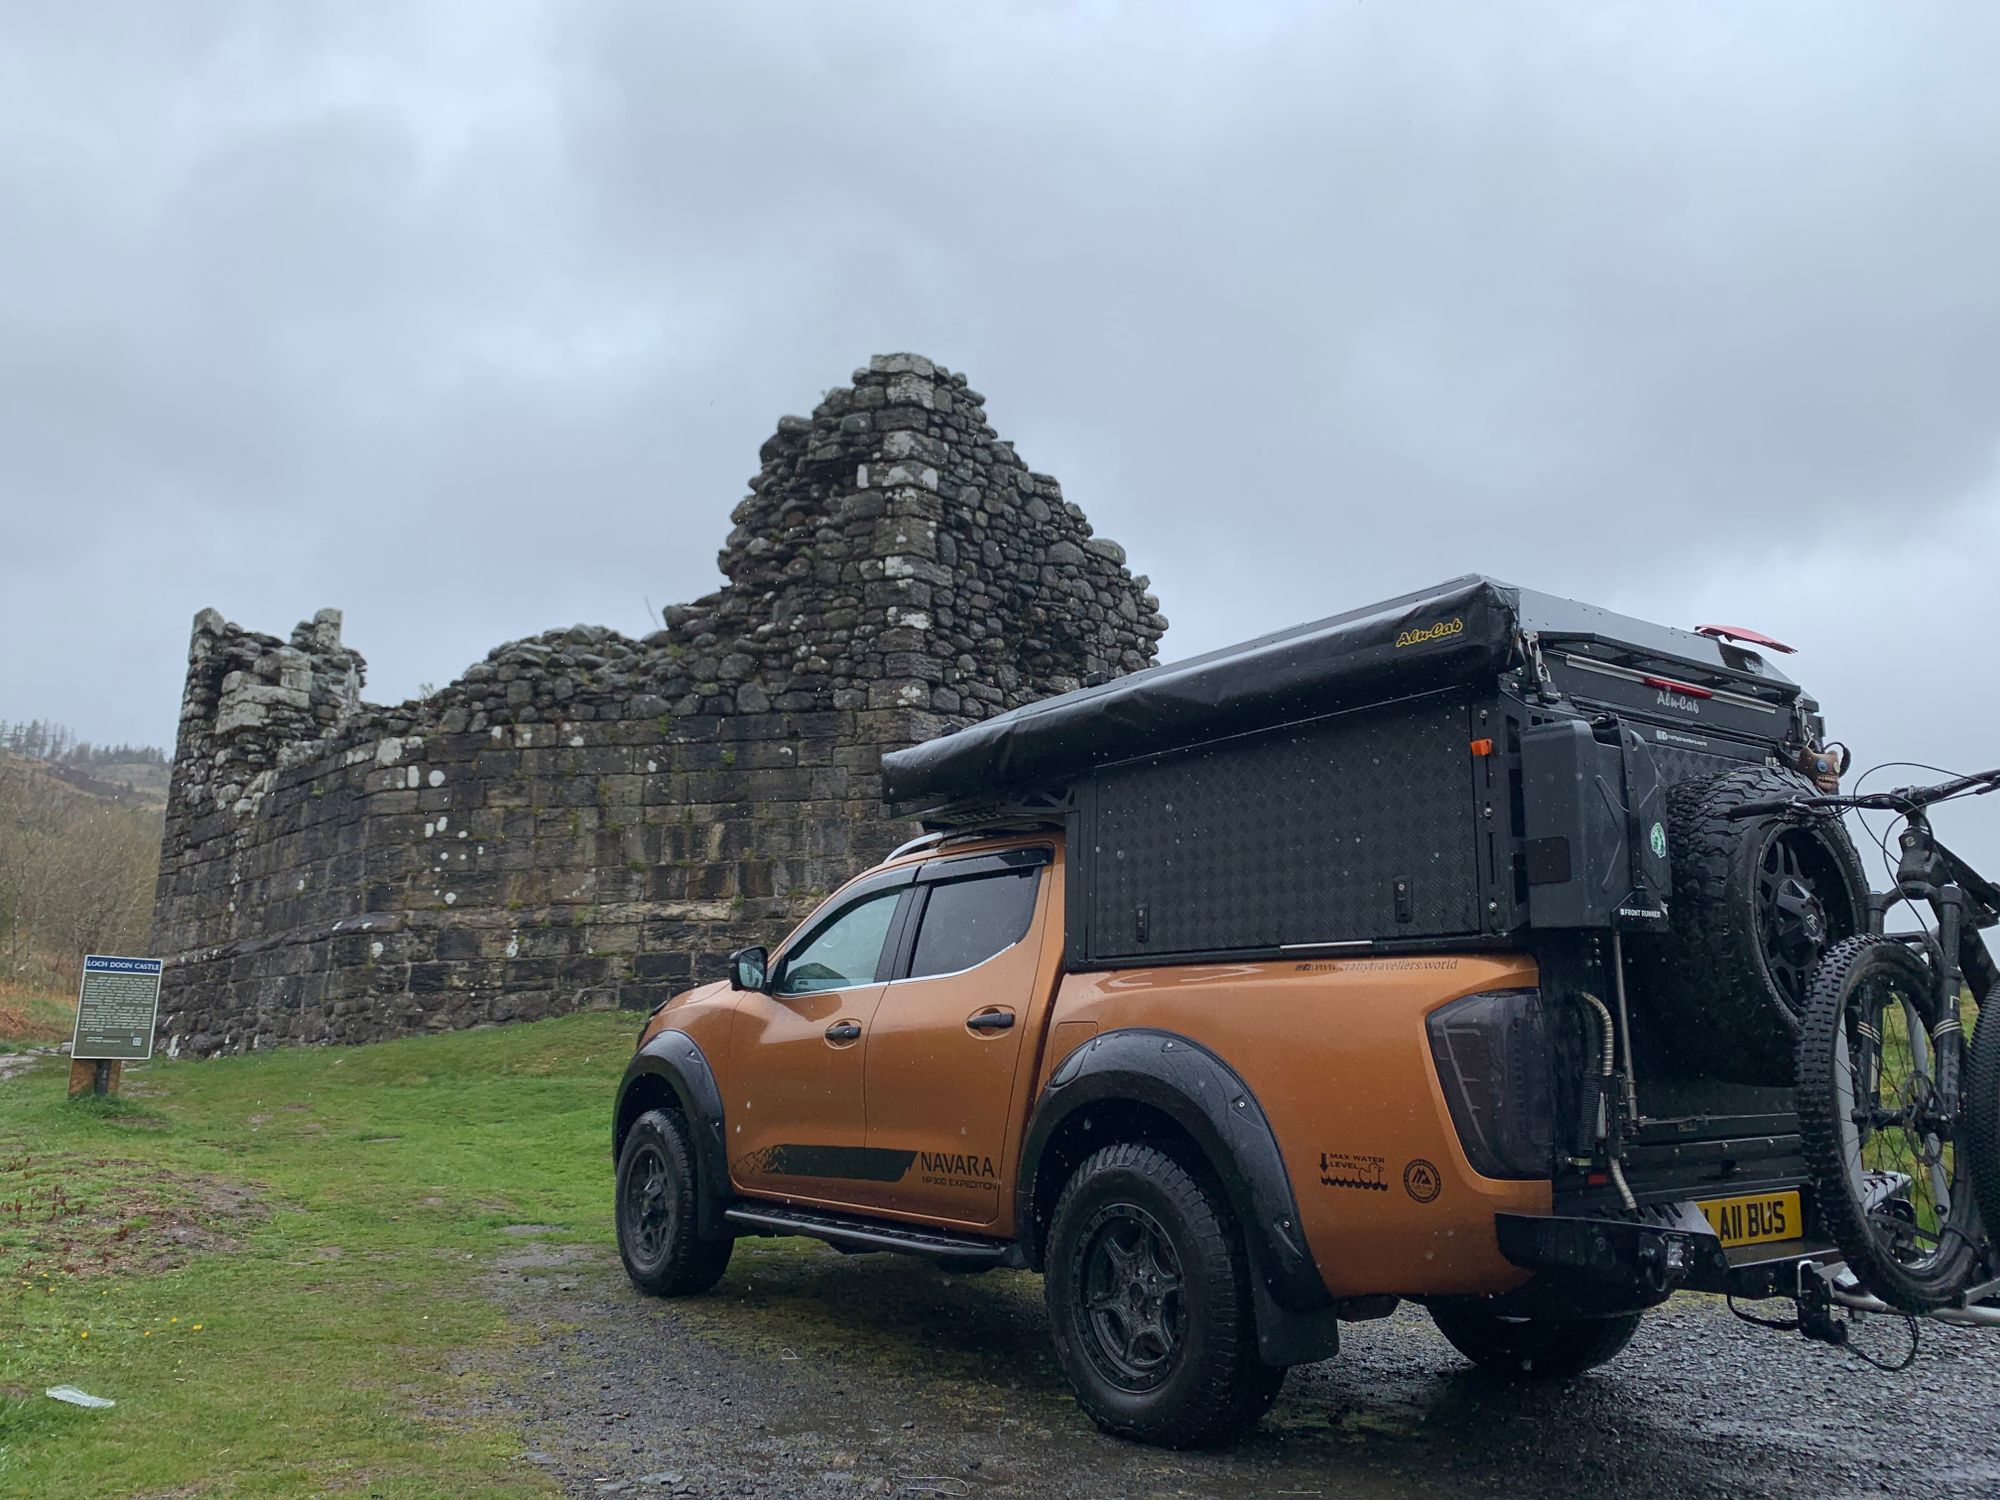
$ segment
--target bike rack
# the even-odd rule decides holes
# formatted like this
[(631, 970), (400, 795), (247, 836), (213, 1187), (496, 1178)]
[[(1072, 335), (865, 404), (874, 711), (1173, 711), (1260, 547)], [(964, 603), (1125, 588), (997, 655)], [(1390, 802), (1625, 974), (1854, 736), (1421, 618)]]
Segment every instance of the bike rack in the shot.
[[(1857, 1312), (1898, 1316), (1911, 1316), (1862, 1290), (1859, 1281), (1841, 1260), (1824, 1263), (1800, 1261), (1798, 1271), (1802, 1292), (1808, 1272), (1824, 1280), (1827, 1300), (1840, 1307)], [(1934, 1321), (1961, 1327), (2000, 1329), (2000, 1284), (2000, 1277), (1969, 1288), (1962, 1296), (1959, 1304), (1936, 1309), (1922, 1315)]]

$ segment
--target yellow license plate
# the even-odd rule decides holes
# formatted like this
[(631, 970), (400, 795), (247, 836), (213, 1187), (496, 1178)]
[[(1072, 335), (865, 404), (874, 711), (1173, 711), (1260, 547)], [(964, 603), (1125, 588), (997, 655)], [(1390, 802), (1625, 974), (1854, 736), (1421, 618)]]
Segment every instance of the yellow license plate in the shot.
[(1794, 1189), (1782, 1192), (1697, 1202), (1697, 1206), (1715, 1230), (1724, 1248), (1798, 1238), (1802, 1235), (1802, 1206), (1800, 1193)]

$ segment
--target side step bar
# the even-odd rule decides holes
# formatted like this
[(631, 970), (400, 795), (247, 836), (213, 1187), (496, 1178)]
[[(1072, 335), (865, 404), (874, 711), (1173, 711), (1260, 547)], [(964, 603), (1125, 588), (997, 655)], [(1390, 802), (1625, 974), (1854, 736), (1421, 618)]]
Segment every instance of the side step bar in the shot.
[(809, 1236), (845, 1249), (859, 1251), (885, 1251), (914, 1255), (968, 1267), (976, 1265), (1021, 1267), (1025, 1263), (1017, 1246), (1012, 1243), (828, 1211), (773, 1204), (739, 1204), (724, 1211), (725, 1221), (751, 1233)]

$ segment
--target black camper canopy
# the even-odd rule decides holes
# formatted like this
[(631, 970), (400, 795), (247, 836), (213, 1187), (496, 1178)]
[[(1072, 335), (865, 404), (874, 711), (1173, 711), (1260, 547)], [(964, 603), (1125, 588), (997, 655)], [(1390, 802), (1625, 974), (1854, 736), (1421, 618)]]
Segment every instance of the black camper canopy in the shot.
[(893, 804), (930, 807), (1060, 782), (1098, 766), (1174, 747), (1496, 676), (1510, 664), (1523, 631), (1554, 639), (1616, 641), (1662, 663), (1683, 662), (1741, 676), (1748, 658), (1760, 683), (1789, 684), (1755, 655), (1694, 632), (1665, 627), (1473, 574), (1436, 586), (1029, 705), (883, 757), (884, 797)]

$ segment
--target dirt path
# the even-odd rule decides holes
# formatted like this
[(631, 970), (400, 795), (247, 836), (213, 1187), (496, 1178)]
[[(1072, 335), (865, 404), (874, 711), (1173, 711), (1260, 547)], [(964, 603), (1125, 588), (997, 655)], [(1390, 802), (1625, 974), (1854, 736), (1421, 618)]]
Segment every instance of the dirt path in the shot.
[[(525, 1425), (531, 1445), (521, 1461), (552, 1471), (571, 1494), (821, 1496), (1409, 1496), (1449, 1494), (1568, 1497), (1850, 1497), (1919, 1485), (1927, 1500), (1988, 1500), (2000, 1487), (2000, 1339), (1926, 1326), (1920, 1363), (1902, 1376), (1877, 1373), (1848, 1356), (1736, 1323), (1718, 1304), (1687, 1298), (1654, 1315), (1615, 1365), (1565, 1388), (1505, 1387), (1469, 1370), (1415, 1308), (1350, 1330), (1341, 1359), (1294, 1371), (1277, 1408), (1252, 1438), (1227, 1453), (1167, 1454), (1102, 1438), (1078, 1411), (1048, 1350), (1038, 1278), (1009, 1273), (951, 1277), (924, 1263), (885, 1256), (848, 1257), (802, 1242), (744, 1242), (714, 1295), (670, 1304), (632, 1293), (608, 1248), (527, 1246), (492, 1283), (532, 1336), (501, 1372), (500, 1409)], [(1872, 1324), (1865, 1334), (1885, 1354), (1903, 1348), (1901, 1324)]]
[(0, 1083), (33, 1069), (44, 1057), (60, 1055), (61, 1049), (50, 1045), (16, 1052), (0, 1051)]

